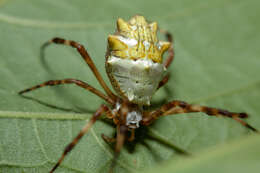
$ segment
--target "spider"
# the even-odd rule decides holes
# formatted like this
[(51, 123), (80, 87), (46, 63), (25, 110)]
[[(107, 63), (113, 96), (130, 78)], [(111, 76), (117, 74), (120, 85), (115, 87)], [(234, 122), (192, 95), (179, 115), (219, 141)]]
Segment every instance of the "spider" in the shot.
[[(142, 16), (136, 15), (127, 22), (120, 18), (117, 21), (117, 28), (114, 34), (108, 36), (108, 42), (105, 65), (106, 71), (112, 85), (117, 95), (111, 91), (104, 81), (84, 46), (77, 42), (60, 38), (54, 38), (42, 45), (43, 49), (52, 43), (67, 45), (77, 49), (78, 52), (89, 66), (99, 83), (106, 93), (104, 93), (84, 82), (76, 79), (51, 80), (24, 90), (20, 91), (19, 94), (23, 94), (46, 86), (51, 86), (65, 84), (75, 84), (80, 87), (91, 92), (106, 101), (108, 105), (102, 104), (96, 111), (88, 122), (84, 126), (72, 142), (68, 144), (60, 158), (50, 172), (53, 173), (63, 161), (65, 157), (76, 145), (79, 141), (89, 130), (104, 113), (107, 118), (112, 120), (116, 126), (116, 137), (113, 138), (102, 135), (102, 137), (107, 143), (115, 142), (114, 158), (111, 165), (110, 172), (112, 171), (121, 149), (126, 140), (131, 141), (135, 140), (135, 130), (140, 126), (148, 126), (158, 118), (162, 116), (184, 113), (199, 112), (203, 112), (210, 116), (222, 116), (231, 118), (253, 131), (257, 131), (256, 129), (241, 119), (248, 117), (247, 113), (236, 113), (225, 110), (203, 106), (190, 104), (182, 101), (177, 100), (171, 101), (154, 110), (147, 110), (144, 106), (149, 106), (152, 97), (156, 91), (167, 83), (169, 79), (169, 74), (167, 74), (167, 70), (171, 64), (174, 58), (173, 40), (171, 34), (166, 31), (161, 31), (165, 34), (167, 41), (158, 41), (157, 34), (158, 27), (156, 22), (151, 23), (147, 23), (146, 19)], [(162, 60), (163, 54), (168, 50), (168, 58), (163, 62)]]

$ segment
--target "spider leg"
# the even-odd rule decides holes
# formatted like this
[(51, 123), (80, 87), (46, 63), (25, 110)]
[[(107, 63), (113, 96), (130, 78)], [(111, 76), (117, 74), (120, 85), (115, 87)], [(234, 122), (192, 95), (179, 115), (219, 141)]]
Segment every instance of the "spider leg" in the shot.
[(95, 112), (90, 120), (91, 121), (88, 121), (78, 134), (69, 145), (67, 145), (63, 152), (62, 156), (60, 157), (58, 161), (55, 165), (50, 172), (51, 173), (53, 173), (56, 169), (61, 163), (64, 159), (67, 154), (77, 145), (79, 141), (88, 131), (96, 121), (102, 114), (107, 112), (110, 109), (105, 105), (101, 105), (101, 107)]
[(163, 86), (167, 83), (170, 77), (170, 74), (166, 74), (168, 75), (165, 75), (163, 79), (159, 82), (159, 84), (157, 88), (157, 90)]
[(148, 112), (146, 112), (142, 122), (144, 125), (148, 125), (154, 121), (156, 119), (161, 116), (165, 116), (167, 115), (184, 113), (199, 112), (203, 112), (210, 116), (219, 116), (219, 115), (231, 118), (235, 120), (244, 126), (253, 131), (257, 132), (258, 130), (253, 127), (241, 119), (243, 118), (247, 118), (249, 116), (245, 113), (238, 113), (232, 112), (225, 110), (198, 105), (189, 104), (185, 102), (181, 101), (174, 101), (167, 103), (162, 106), (158, 109), (154, 111)]
[(107, 143), (109, 144), (112, 143), (116, 142), (116, 138), (106, 136), (105, 134), (101, 134), (102, 139)]
[(122, 147), (123, 147), (125, 141), (126, 135), (128, 129), (127, 126), (123, 125), (118, 125), (117, 128), (117, 132), (116, 143), (114, 157), (112, 161), (111, 166), (109, 172), (110, 173), (112, 173), (119, 155)]
[(131, 129), (131, 135), (127, 140), (130, 142), (134, 141), (135, 137), (135, 129)]
[(95, 94), (100, 97), (106, 101), (111, 104), (114, 104), (114, 101), (109, 97), (93, 87), (82, 81), (74, 79), (65, 79), (61, 80), (51, 80), (38, 85), (36, 85), (30, 88), (20, 91), (19, 94), (21, 94), (35, 90), (39, 88), (47, 86), (51, 86), (65, 84), (75, 84)]
[[(109, 137), (104, 134), (101, 134), (101, 136), (105, 142), (109, 144), (112, 143), (116, 142), (116, 138), (112, 137)], [(130, 133), (131, 131), (131, 134), (129, 138), (126, 139), (130, 142), (132, 142), (135, 138), (135, 129), (131, 129)]]
[(168, 56), (165, 62), (164, 61), (164, 66), (167, 68), (170, 66), (174, 58), (175, 53), (173, 47), (173, 38), (172, 34), (167, 31), (161, 29), (160, 31), (165, 34), (165, 36), (167, 40), (167, 41), (171, 43), (171, 45), (168, 50)]
[[(174, 52), (173, 46), (171, 45), (169, 49), (168, 50), (168, 58), (167, 56), (165, 63), (164, 61), (164, 66), (167, 68), (171, 65), (174, 58), (175, 53)], [(165, 77), (164, 75), (164, 78), (161, 80), (157, 89), (158, 89), (165, 85), (168, 81), (170, 77), (170, 76), (168, 73)], [(173, 44), (173, 38), (171, 34), (167, 31), (163, 30), (160, 30), (161, 32), (165, 34), (167, 41), (168, 41), (172, 44)]]
[(100, 84), (103, 88), (109, 97), (111, 97), (114, 101), (116, 98), (116, 97), (109, 88), (104, 81), (102, 77), (96, 67), (84, 46), (74, 41), (70, 40), (66, 40), (62, 38), (57, 38), (57, 37), (50, 40), (44, 44), (43, 44), (41, 48), (41, 52), (43, 52), (43, 51), (46, 47), (52, 43), (59, 44), (67, 45), (77, 49), (77, 50), (88, 65), (97, 79)]

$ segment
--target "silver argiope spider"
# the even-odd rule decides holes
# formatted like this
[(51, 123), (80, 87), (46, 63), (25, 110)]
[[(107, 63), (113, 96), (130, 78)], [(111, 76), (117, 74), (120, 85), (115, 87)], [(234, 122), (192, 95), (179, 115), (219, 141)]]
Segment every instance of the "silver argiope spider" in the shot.
[[(54, 38), (43, 45), (43, 49), (51, 43), (67, 45), (76, 48), (90, 68), (105, 92), (105, 94), (86, 83), (82, 81), (75, 79), (51, 80), (24, 90), (18, 93), (21, 94), (43, 87), (64, 84), (75, 84), (95, 94), (107, 102), (109, 105), (101, 105), (93, 115), (89, 122), (83, 127), (79, 133), (65, 149), (62, 155), (50, 172), (51, 173), (59, 166), (66, 156), (99, 118), (104, 113), (108, 119), (112, 119), (116, 126), (117, 138), (112, 138), (102, 135), (103, 139), (107, 142), (115, 142), (115, 153), (110, 172), (112, 172), (116, 160), (126, 140), (131, 141), (135, 140), (135, 129), (140, 126), (147, 126), (161, 116), (172, 115), (182, 113), (203, 112), (211, 116), (217, 116), (219, 115), (231, 118), (253, 131), (258, 131), (241, 119), (248, 117), (247, 113), (237, 113), (211, 107), (189, 104), (185, 102), (176, 100), (167, 103), (155, 110), (146, 110), (143, 106), (149, 106), (151, 98), (156, 91), (167, 83), (169, 76), (166, 72), (170, 65), (174, 57), (174, 50), (172, 45), (173, 41), (170, 33), (163, 31), (167, 37), (167, 42), (157, 40), (157, 23), (155, 22), (148, 24), (143, 16), (136, 15), (127, 22), (120, 18), (117, 21), (117, 29), (114, 35), (108, 35), (108, 44), (106, 56), (106, 61), (105, 65), (107, 74), (117, 95), (112, 92), (106, 84), (100, 74), (89, 55), (84, 46), (74, 41), (67, 40), (60, 38)], [(166, 60), (162, 63), (162, 58), (165, 51), (169, 54)], [(129, 130), (131, 135), (126, 135)]]

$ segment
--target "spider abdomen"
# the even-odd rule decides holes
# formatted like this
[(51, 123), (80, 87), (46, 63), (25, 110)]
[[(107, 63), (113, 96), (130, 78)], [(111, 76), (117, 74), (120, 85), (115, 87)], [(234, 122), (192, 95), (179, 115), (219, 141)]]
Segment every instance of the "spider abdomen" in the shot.
[(126, 98), (131, 102), (140, 105), (150, 105), (150, 101), (152, 96), (155, 92), (166, 70), (165, 66), (162, 63), (162, 58), (165, 51), (170, 47), (171, 43), (169, 42), (159, 41), (157, 38), (157, 23), (155, 22), (149, 24), (143, 16), (136, 15), (127, 22), (120, 18), (117, 20), (117, 30), (114, 35), (109, 35), (108, 40), (108, 47), (106, 57), (106, 71), (114, 88), (120, 96)]

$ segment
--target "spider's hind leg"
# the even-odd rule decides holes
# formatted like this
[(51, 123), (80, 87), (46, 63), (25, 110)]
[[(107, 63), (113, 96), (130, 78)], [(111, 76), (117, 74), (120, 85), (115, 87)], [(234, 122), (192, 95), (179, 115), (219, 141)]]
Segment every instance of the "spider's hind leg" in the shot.
[(102, 133), (101, 136), (104, 141), (108, 144), (116, 142), (116, 138), (112, 137), (109, 137)]
[(126, 139), (127, 132), (128, 130), (127, 126), (123, 125), (117, 125), (117, 131), (116, 142), (115, 149), (114, 158), (113, 158), (109, 172), (109, 173), (113, 173), (113, 170), (116, 164), (116, 162), (119, 156), (121, 150), (123, 146)]
[(175, 53), (173, 48), (173, 44), (174, 40), (173, 42), (173, 37), (171, 33), (165, 30), (160, 29), (160, 33), (161, 31), (164, 35), (165, 33), (165, 36), (167, 40), (167, 41), (171, 43), (171, 45), (168, 50), (168, 56), (165, 61), (164, 64), (165, 67), (167, 68), (171, 65), (173, 60), (174, 60)]
[[(164, 64), (165, 67), (168, 68), (169, 68), (170, 64), (171, 65), (174, 58), (175, 52), (174, 54), (173, 43), (173, 38), (172, 34), (167, 31), (160, 29), (160, 30), (164, 35), (165, 33), (165, 36), (168, 42), (170, 42), (172, 45), (169, 47), (168, 52), (168, 56), (165, 61)], [(164, 75), (164, 78), (161, 80), (157, 89), (158, 89), (165, 85), (168, 81), (170, 77), (170, 76), (168, 73), (165, 77)]]
[(163, 86), (169, 81), (170, 76), (168, 73), (165, 77), (164, 75), (164, 78), (160, 81), (158, 86), (157, 89), (161, 88)]

